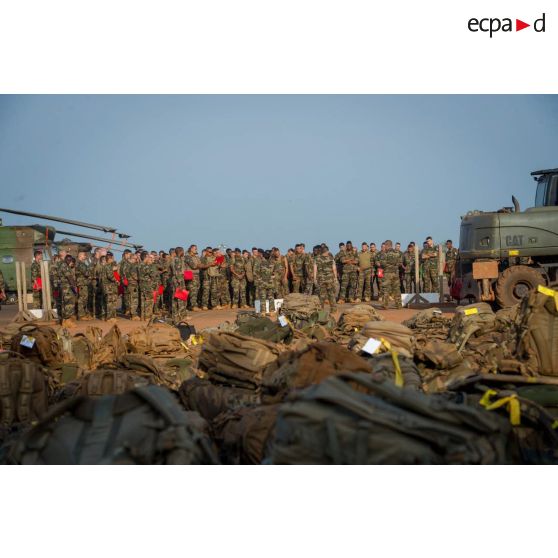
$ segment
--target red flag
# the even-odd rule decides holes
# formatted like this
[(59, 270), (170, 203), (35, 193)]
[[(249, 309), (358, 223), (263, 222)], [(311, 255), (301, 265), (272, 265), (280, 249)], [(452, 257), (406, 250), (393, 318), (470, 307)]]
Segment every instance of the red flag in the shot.
[(39, 277), (35, 279), (35, 280), (33, 283), (32, 289), (36, 291), (41, 290), (42, 288), (42, 279)]
[(124, 276), (123, 283), (126, 286), (128, 286), (129, 283), (127, 278), (125, 277)]
[(163, 295), (164, 289), (163, 285), (159, 285), (158, 290), (158, 295)]
[(174, 295), (174, 298), (181, 300), (185, 302), (187, 301), (189, 294), (189, 292), (185, 289), (176, 288)]
[(377, 272), (378, 279), (379, 278), (383, 278), (384, 276), (384, 272), (383, 268), (379, 268)]
[(224, 262), (225, 259), (223, 255), (219, 255), (221, 256), (216, 257), (216, 262), (219, 266), (220, 265)]
[(184, 274), (184, 278), (186, 281), (193, 280), (193, 271), (191, 270), (185, 270), (183, 276)]
[(119, 273), (117, 272), (119, 271), (113, 271), (113, 275), (117, 282), (121, 283), (121, 278)]

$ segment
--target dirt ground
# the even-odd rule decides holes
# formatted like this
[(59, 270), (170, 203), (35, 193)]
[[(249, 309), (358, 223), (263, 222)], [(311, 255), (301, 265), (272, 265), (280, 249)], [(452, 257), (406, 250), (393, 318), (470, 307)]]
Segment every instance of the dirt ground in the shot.
[[(212, 310), (197, 312), (189, 312), (187, 320), (189, 324), (195, 326), (198, 331), (208, 327), (214, 327), (225, 321), (234, 322), (238, 311), (231, 309), (226, 309), (222, 310)], [(393, 309), (383, 310), (373, 303), (373, 305), (386, 320), (397, 322), (402, 322), (413, 316), (418, 310), (409, 309), (405, 308), (400, 310)], [(98, 320), (77, 322), (75, 327), (70, 330), (74, 333), (84, 332), (88, 325), (94, 325), (101, 328), (105, 334), (112, 326), (114, 322), (106, 322)], [(17, 305), (2, 305), (0, 312), (0, 327), (4, 326), (11, 322), (17, 313)], [(117, 322), (122, 332), (126, 334), (135, 329), (144, 322), (134, 321), (123, 318), (118, 318)], [(342, 310), (353, 305), (349, 304), (345, 304), (340, 306), (334, 317), (338, 318)], [(453, 309), (444, 308), (444, 313), (453, 314)]]

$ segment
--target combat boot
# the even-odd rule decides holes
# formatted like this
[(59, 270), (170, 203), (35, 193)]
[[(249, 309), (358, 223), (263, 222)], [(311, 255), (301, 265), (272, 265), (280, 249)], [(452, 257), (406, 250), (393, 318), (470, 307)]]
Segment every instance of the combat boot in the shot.
[(338, 302), (339, 306), (341, 304), (345, 304), (345, 300), (343, 299), (339, 299)]
[(359, 298), (357, 298), (353, 301), (356, 303), (360, 303), (361, 301), (361, 299)]
[(206, 311), (210, 309), (206, 306), (203, 306), (201, 310), (204, 311)]

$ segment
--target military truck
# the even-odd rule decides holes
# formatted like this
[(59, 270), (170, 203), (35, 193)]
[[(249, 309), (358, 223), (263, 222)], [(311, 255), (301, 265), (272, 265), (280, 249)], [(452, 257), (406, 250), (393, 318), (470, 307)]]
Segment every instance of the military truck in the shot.
[(479, 301), (493, 302), (502, 307), (511, 306), (518, 302), (532, 289), (540, 285), (557, 288), (558, 258), (558, 168), (535, 171), (531, 173), (536, 182), (535, 206), (522, 211), (516, 198), (512, 196), (513, 207), (506, 207), (494, 212), (471, 211), (462, 217), (460, 232), (460, 253), (456, 267), (458, 298)]
[[(53, 226), (46, 225), (4, 226), (0, 218), (0, 270), (3, 274), (5, 282), (6, 304), (12, 304), (17, 302), (16, 269), (15, 261), (22, 261), (26, 262), (27, 284), (31, 288), (30, 269), (34, 250), (42, 250), (45, 258), (49, 259), (63, 249), (76, 258), (78, 251), (90, 251), (95, 246), (109, 246), (111, 250), (120, 250), (113, 247), (112, 242), (118, 246), (138, 248), (142, 245), (129, 243), (125, 240), (131, 237), (123, 233), (117, 233), (115, 228), (81, 222), (63, 218), (9, 209), (0, 208), (0, 212), (33, 217), (50, 221), (60, 222), (86, 228), (99, 230), (113, 234), (112, 239), (93, 236), (76, 232), (56, 230)], [(58, 240), (57, 235), (71, 236), (96, 241), (97, 244), (86, 243), (65, 238)], [(29, 290), (28, 295), (29, 301), (33, 300)], [(124, 240), (114, 240), (115, 235)]]

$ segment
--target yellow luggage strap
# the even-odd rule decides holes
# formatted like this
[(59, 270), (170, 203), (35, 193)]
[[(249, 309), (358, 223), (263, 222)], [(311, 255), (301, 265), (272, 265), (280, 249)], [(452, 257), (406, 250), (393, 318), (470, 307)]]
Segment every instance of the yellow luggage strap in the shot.
[(383, 338), (379, 338), (382, 344), (391, 354), (394, 365), (395, 371), (395, 385), (399, 387), (403, 387), (404, 383), (403, 377), (398, 357), (398, 353), (392, 348), (390, 343)]
[(537, 291), (547, 296), (554, 298), (557, 312), (558, 310), (558, 291), (556, 291), (550, 288), (540, 285), (539, 285), (537, 289)]
[(490, 401), (492, 397), (499, 394), (494, 390), (489, 389), (485, 392), (480, 401), (480, 403), (485, 409), (489, 411), (497, 409), (505, 405), (509, 413), (509, 417), (511, 425), (517, 426), (521, 424), (520, 403), (515, 393), (509, 396), (503, 397), (493, 402)]

